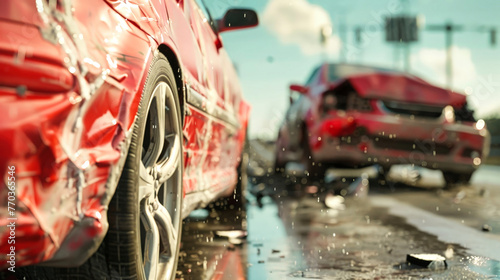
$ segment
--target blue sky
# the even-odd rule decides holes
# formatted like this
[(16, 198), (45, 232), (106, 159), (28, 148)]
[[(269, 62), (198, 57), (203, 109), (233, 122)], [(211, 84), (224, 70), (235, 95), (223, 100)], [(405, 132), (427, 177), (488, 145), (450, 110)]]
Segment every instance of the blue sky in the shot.
[[(213, 0), (208, 3), (215, 17), (221, 16), (227, 7), (247, 7), (256, 10), (262, 22), (258, 28), (222, 33), (225, 48), (237, 66), (245, 97), (252, 104), (252, 112), (250, 128), (251, 137), (274, 138), (288, 104), (288, 85), (293, 82), (303, 83), (312, 69), (323, 61), (325, 57), (332, 62), (342, 61), (402, 69), (403, 65), (403, 50), (399, 50), (400, 55), (397, 61), (396, 47), (385, 42), (381, 26), (382, 19), (387, 15), (403, 12), (423, 16), (425, 25), (450, 22), (466, 26), (466, 31), (453, 33), (454, 90), (469, 94), (469, 102), (476, 111), (479, 118), (500, 111), (500, 1), (490, 0), (469, 1), (465, 0), (405, 0)], [(412, 44), (410, 48), (411, 72), (437, 85), (446, 86), (445, 65), (445, 33), (421, 30), (419, 42)], [(319, 27), (329, 23), (334, 27), (326, 53), (319, 43)], [(491, 47), (488, 33), (475, 30), (481, 26), (495, 26), (499, 27), (496, 47)], [(354, 26), (361, 26), (366, 29), (363, 33), (364, 43), (358, 46), (354, 40)], [(346, 32), (341, 32), (344, 25)]]

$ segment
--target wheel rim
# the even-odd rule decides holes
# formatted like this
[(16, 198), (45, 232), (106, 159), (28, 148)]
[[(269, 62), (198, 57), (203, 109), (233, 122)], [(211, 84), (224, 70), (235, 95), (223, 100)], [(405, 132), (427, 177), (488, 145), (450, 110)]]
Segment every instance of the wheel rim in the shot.
[(140, 222), (141, 232), (140, 236), (142, 261), (144, 266), (144, 272), (146, 279), (171, 279), (174, 272), (178, 247), (181, 222), (182, 176), (181, 131), (176, 103), (172, 90), (166, 82), (160, 82), (155, 88), (150, 99), (143, 140), (140, 164), (139, 194), (138, 199), (140, 210)]

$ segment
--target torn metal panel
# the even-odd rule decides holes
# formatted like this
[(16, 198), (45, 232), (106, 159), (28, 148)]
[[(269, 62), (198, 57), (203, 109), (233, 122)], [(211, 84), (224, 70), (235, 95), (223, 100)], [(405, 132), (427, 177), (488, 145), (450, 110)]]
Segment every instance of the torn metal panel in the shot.
[(444, 106), (453, 104), (456, 108), (462, 106), (466, 101), (465, 95), (460, 94), (430, 84), (420, 79), (405, 75), (389, 73), (373, 73), (371, 74), (357, 75), (346, 78), (340, 81), (336, 81), (335, 85), (341, 85), (345, 82), (349, 82), (360, 96), (367, 98), (374, 98), (403, 101), (410, 103), (431, 104)]
[[(191, 108), (192, 115), (186, 117), (185, 126), (191, 129), (185, 131), (185, 135), (188, 143), (184, 146), (185, 159), (184, 184), (184, 190), (186, 194), (193, 192), (197, 192), (209, 190), (217, 194), (227, 188), (233, 187), (237, 180), (237, 173), (235, 168), (239, 154), (236, 148), (237, 142), (229, 138), (227, 129), (222, 121), (215, 118), (204, 113), (194, 107)], [(223, 177), (220, 173), (224, 173)], [(185, 204), (190, 204), (186, 201)]]
[[(286, 166), (287, 162), (305, 160), (304, 155), (310, 154), (313, 164), (328, 166), (360, 167), (377, 164), (386, 167), (399, 164), (409, 164), (456, 174), (472, 174), (480, 165), (484, 155), (488, 153), (489, 134), (483, 123), (475, 121), (470, 110), (466, 109), (466, 96), (430, 84), (417, 77), (395, 71), (357, 65), (339, 64), (325, 64), (318, 68), (319, 74), (313, 76), (306, 86), (296, 86), (306, 98), (300, 98), (290, 106), (285, 122), (280, 130), (277, 153), (277, 166)], [(303, 149), (307, 144), (310, 148), (310, 152)]]
[[(179, 92), (180, 97), (187, 97), (181, 101), (189, 113), (184, 123), (184, 149), (185, 157), (184, 192), (189, 193), (204, 193), (203, 197), (193, 196), (184, 205), (186, 212), (232, 190), (237, 181), (237, 169), (248, 121), (249, 106), (243, 100), (234, 68), (223, 50), (214, 48), (213, 34), (207, 22), (192, 28), (191, 21), (200, 20), (191, 0), (181, 7), (173, 1), (102, 1), (40, 0), (22, 1), (6, 0), (0, 4), (0, 45), (0, 75), (0, 110), (6, 114), (0, 122), (0, 144), (9, 148), (0, 153), (0, 199), (7, 196), (7, 166), (16, 166), (16, 200), (17, 234), (23, 238), (16, 248), (18, 266), (40, 263), (52, 266), (78, 265), (87, 259), (99, 246), (108, 228), (107, 207), (115, 191), (126, 158), (132, 128), (135, 121), (150, 63), (158, 51), (165, 52), (179, 81), (178, 88), (190, 87), (199, 93)], [(3, 203), (0, 207), (0, 261), (7, 253), (6, 207)], [(190, 104), (194, 97), (201, 97), (203, 105)], [(186, 11), (194, 17), (186, 20)], [(3, 261), (0, 270), (7, 264)]]
[[(115, 189), (128, 147), (130, 130), (134, 121), (145, 76), (152, 52), (151, 41), (133, 25), (127, 22), (101, 1), (37, 1), (15, 6), (27, 14), (34, 14), (33, 18), (22, 17), (20, 22), (2, 21), (5, 17), (18, 17), (18, 13), (1, 13), (0, 26), (9, 32), (2, 33), (0, 62), (8, 72), (0, 82), (3, 87), (0, 91), (1, 110), (6, 116), (0, 123), (0, 131), (2, 146), (11, 148), (3, 151), (0, 160), (2, 183), (0, 195), (7, 202), (6, 175), (7, 166), (16, 166), (16, 199), (17, 235), (20, 239), (16, 245), (16, 265), (20, 266), (49, 261), (49, 265), (78, 265), (97, 249), (107, 230), (106, 208)], [(7, 252), (6, 205), (2, 204), (0, 225), (1, 251), (4, 259)], [(12, 0), (1, 3), (1, 11), (12, 10)], [(21, 96), (17, 85), (24, 85), (24, 91)], [(100, 33), (92, 32), (96, 27)], [(88, 12), (90, 6), (93, 13)]]

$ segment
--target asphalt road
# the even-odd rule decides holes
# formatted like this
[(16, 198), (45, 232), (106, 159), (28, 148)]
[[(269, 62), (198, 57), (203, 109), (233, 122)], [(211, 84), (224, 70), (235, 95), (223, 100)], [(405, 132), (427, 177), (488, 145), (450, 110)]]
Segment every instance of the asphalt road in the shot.
[[(343, 183), (349, 191), (344, 197), (319, 191), (327, 185), (311, 186), (291, 183), (293, 180), (273, 177), (267, 178), (263, 183), (250, 185), (247, 211), (248, 229), (246, 238), (237, 237), (241, 231), (229, 231), (235, 235), (227, 239), (228, 225), (235, 216), (242, 213), (198, 211), (185, 221), (181, 256), (178, 279), (375, 279), (500, 279), (500, 196), (499, 166), (482, 166), (473, 177), (471, 185), (458, 186), (450, 190), (442, 189), (442, 178), (431, 172), (422, 172), (418, 186), (392, 182), (381, 185), (366, 181), (352, 185), (349, 180)], [(440, 262), (435, 262), (431, 268), (420, 266), (407, 262), (407, 254), (438, 254), (446, 258), (446, 267)]]

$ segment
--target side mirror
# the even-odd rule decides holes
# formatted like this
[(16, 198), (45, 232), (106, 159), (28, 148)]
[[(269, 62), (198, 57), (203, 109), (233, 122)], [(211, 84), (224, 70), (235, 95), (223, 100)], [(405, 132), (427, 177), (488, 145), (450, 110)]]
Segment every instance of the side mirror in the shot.
[(309, 88), (306, 86), (304, 86), (296, 84), (293, 84), (289, 86), (291, 92), (294, 91), (298, 92), (304, 95), (308, 95), (309, 93)]
[(218, 32), (221, 32), (246, 28), (255, 27), (259, 23), (257, 14), (255, 11), (248, 9), (229, 9), (225, 14), (222, 19), (217, 20), (217, 28)]

